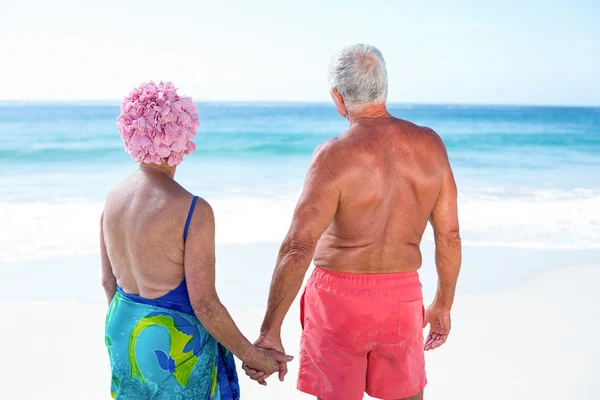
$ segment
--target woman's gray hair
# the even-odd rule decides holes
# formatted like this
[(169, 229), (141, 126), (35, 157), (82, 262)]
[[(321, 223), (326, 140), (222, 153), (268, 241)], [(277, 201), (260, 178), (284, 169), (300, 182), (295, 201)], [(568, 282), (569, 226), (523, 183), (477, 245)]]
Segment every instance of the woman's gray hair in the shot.
[(351, 109), (357, 106), (372, 104), (386, 103), (388, 90), (386, 64), (382, 54), (375, 46), (363, 44), (356, 44), (343, 49), (333, 57), (329, 69), (329, 81), (330, 89), (336, 89), (342, 97), (347, 108)]

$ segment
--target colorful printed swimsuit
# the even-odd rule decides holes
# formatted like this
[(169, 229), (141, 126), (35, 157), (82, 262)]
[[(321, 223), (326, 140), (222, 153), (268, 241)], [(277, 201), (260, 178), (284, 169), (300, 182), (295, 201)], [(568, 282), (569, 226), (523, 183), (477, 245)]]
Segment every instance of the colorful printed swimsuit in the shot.
[[(126, 293), (119, 287), (110, 305), (106, 318), (106, 328), (105, 339), (110, 358), (112, 373), (111, 396), (118, 400), (178, 400), (191, 399), (214, 400), (236, 400), (240, 399), (238, 379), (233, 355), (210, 335), (195, 316), (189, 298), (185, 278), (177, 288), (157, 299), (149, 299)], [(184, 231), (184, 242), (187, 237), (187, 232), (197, 199), (193, 198)]]

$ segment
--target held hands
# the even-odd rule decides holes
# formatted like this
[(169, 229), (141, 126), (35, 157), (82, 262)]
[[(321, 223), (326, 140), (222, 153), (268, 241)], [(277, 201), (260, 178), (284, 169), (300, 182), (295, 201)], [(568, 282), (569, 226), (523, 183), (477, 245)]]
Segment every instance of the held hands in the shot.
[(441, 308), (434, 303), (426, 309), (424, 323), (424, 329), (429, 323), (430, 327), (430, 333), (425, 341), (424, 350), (427, 351), (435, 349), (439, 347), (446, 342), (446, 341), (451, 329), (451, 323), (450, 310)]
[(292, 361), (294, 357), (286, 355), (280, 338), (270, 338), (261, 336), (254, 344), (254, 345), (259, 352), (261, 351), (267, 354), (275, 356), (275, 361), (277, 361), (277, 365), (270, 365), (266, 366), (275, 368), (264, 368), (261, 366), (253, 364), (249, 362), (245, 362), (241, 365), (247, 376), (256, 381), (263, 386), (267, 386), (266, 379), (275, 372), (278, 372), (279, 379), (282, 383), (288, 371), (287, 368), (287, 362)]

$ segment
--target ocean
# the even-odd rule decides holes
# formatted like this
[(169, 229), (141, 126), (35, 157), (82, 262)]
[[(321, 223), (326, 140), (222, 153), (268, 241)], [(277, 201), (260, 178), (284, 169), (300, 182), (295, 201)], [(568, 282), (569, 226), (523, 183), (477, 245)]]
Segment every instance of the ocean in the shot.
[[(438, 105), (390, 105), (389, 110), (394, 116), (433, 128), (441, 135), (447, 147), (460, 191), (460, 215), (464, 244), (477, 246), (505, 246), (538, 249), (600, 249), (600, 108)], [(0, 108), (0, 224), (0, 262), (51, 258), (98, 253), (97, 224), (105, 196), (109, 188), (135, 169), (136, 165), (125, 152), (116, 126), (119, 104), (77, 104), (1, 103)], [(281, 240), (285, 234), (312, 152), (318, 144), (343, 132), (347, 125), (330, 104), (198, 103), (201, 125), (196, 139), (197, 151), (186, 157), (178, 169), (176, 179), (191, 191), (205, 198), (212, 204), (216, 214), (218, 243), (246, 243)], [(431, 232), (427, 231), (423, 240), (431, 240)]]

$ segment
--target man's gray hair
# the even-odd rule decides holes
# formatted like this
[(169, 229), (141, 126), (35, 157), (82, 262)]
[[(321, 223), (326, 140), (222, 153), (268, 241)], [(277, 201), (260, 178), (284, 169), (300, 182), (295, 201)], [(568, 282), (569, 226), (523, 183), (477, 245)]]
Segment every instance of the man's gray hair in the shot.
[(330, 89), (336, 89), (342, 97), (347, 108), (351, 109), (357, 106), (372, 104), (386, 103), (388, 89), (386, 65), (382, 53), (374, 46), (363, 44), (356, 44), (343, 49), (333, 57), (329, 69), (329, 81)]

